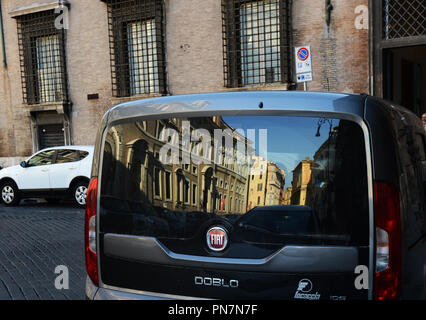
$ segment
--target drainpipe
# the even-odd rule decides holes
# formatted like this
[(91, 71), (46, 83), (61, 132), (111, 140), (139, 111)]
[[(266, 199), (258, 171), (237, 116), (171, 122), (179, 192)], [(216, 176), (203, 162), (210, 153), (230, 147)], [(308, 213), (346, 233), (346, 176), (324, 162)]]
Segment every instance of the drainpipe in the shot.
[(5, 45), (4, 32), (3, 13), (1, 0), (0, 1), (0, 30), (1, 44), (1, 48), (3, 60), (3, 67), (6, 68), (7, 68), (6, 48)]
[(170, 94), (169, 85), (169, 79), (168, 66), (166, 62), (168, 61), (168, 50), (167, 45), (168, 47), (167, 34), (167, 5), (166, 0), (163, 0), (162, 7), (163, 5), (163, 13), (162, 17), (163, 41), (164, 50), (163, 57), (164, 61), (163, 63), (165, 78), (165, 82), (164, 86), (165, 92), (163, 93), (168, 96), (172, 94)]
[(325, 8), (326, 12), (326, 18), (325, 18), (327, 26), (329, 27), (331, 23), (331, 11), (334, 10), (334, 6), (331, 4), (331, 0), (326, 0)]
[(294, 41), (293, 36), (294, 32), (293, 25), (293, 0), (289, 0), (288, 3), (288, 45), (289, 43), (288, 52), (288, 58), (289, 64), (288, 71), (289, 75), (288, 78), (289, 86), (288, 90), (293, 90), (297, 89), (297, 83), (294, 82), (294, 58)]
[(375, 12), (373, 1), (375, 0), (369, 0), (368, 3), (368, 9), (369, 7), (368, 16), (369, 20), (368, 33), (368, 39), (369, 61), (369, 94), (374, 97), (375, 91), (375, 85), (374, 87), (375, 79), (375, 70), (374, 66), (375, 56), (375, 45), (374, 47), (375, 32), (373, 20), (374, 14), (374, 10)]

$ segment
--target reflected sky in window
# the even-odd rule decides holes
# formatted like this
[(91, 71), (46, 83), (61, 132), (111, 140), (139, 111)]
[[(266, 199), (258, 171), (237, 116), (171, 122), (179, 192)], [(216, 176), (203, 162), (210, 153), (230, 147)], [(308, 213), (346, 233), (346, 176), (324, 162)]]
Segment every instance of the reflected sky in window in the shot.
[[(286, 181), (285, 188), (290, 187), (292, 182), (293, 175), (293, 171), (300, 162), (308, 157), (313, 160), (314, 155), (329, 137), (329, 124), (323, 125), (320, 130), (321, 136), (317, 138), (317, 134), (319, 118), (299, 117), (250, 116), (229, 117), (224, 116), (223, 119), (229, 126), (235, 129), (242, 129), (246, 132), (249, 130), (267, 130), (267, 156), (269, 161), (275, 162), (280, 168), (285, 170), (286, 176)], [(256, 144), (256, 155), (259, 155), (259, 142), (257, 139)], [(338, 120), (333, 120), (333, 126), (338, 125)]]

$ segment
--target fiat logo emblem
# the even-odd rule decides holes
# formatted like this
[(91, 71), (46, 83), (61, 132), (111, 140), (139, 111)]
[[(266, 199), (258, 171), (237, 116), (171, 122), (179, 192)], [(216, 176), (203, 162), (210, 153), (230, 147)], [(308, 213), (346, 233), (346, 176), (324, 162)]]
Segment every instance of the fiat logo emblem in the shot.
[(226, 247), (228, 243), (228, 235), (226, 230), (222, 227), (217, 226), (208, 230), (206, 236), (207, 244), (209, 249), (216, 252), (223, 251)]

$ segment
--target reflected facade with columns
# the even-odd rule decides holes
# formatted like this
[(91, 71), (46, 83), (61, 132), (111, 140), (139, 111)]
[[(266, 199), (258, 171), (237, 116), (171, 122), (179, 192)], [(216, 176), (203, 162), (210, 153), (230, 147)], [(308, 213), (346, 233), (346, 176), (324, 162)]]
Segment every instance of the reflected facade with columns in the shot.
[[(241, 214), (246, 212), (249, 165), (249, 161), (235, 161), (243, 158), (246, 154), (255, 152), (250, 147), (251, 142), (227, 125), (221, 117), (208, 117), (210, 118), (172, 119), (135, 122), (111, 128), (106, 138), (104, 154), (104, 167), (117, 183), (106, 187), (115, 190), (103, 190), (103, 194), (109, 194), (122, 199), (147, 203), (154, 207), (172, 210), (207, 212), (218, 214)], [(215, 130), (223, 132), (223, 142), (218, 155), (215, 147), (219, 146), (219, 142), (212, 139), (209, 144), (204, 141), (195, 142), (185, 138), (185, 124), (190, 124), (189, 134), (193, 139), (196, 129), (207, 130), (211, 137), (215, 137)], [(174, 146), (179, 158), (171, 162), (164, 159), (171, 151), (166, 155), (163, 150), (167, 144)], [(238, 154), (239, 150), (237, 144), (242, 144), (244, 155)], [(230, 148), (225, 141), (232, 141)]]
[[(261, 234), (267, 243), (290, 244), (306, 243), (338, 245), (365, 242), (369, 234), (354, 232), (356, 226), (368, 224), (367, 176), (364, 137), (361, 128), (355, 123), (346, 120), (303, 117), (244, 116), (210, 116), (199, 118), (174, 118), (138, 121), (111, 125), (105, 137), (102, 166), (100, 213), (103, 218), (103, 232), (110, 232), (158, 237), (173, 250), (175, 240), (188, 241), (200, 236), (207, 226), (217, 224), (224, 225), (231, 230), (235, 241), (252, 241), (252, 234)], [(192, 253), (190, 245), (182, 253)]]

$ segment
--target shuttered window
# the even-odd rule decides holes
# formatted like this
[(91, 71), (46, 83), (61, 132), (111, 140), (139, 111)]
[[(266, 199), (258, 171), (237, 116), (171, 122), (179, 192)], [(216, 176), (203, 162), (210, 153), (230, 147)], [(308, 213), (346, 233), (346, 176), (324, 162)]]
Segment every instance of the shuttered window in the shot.
[(60, 101), (62, 100), (62, 94), (64, 86), (63, 80), (61, 74), (61, 62), (60, 55), (54, 53), (60, 52), (60, 47), (59, 38), (56, 34), (52, 36), (36, 38), (36, 56), (37, 60), (36, 64), (39, 96), (40, 103), (44, 103)]
[(55, 24), (56, 15), (53, 9), (45, 11), (24, 15), (16, 17), (18, 25), (18, 37), (22, 84), (24, 103), (29, 104), (38, 104), (58, 102), (59, 103), (68, 103), (67, 81), (65, 61), (65, 29), (56, 29)]
[(160, 0), (101, 0), (107, 3), (109, 23), (111, 68), (112, 78), (113, 95), (117, 97), (126, 97), (144, 94), (165, 93), (166, 87), (163, 30), (163, 2)]
[(289, 25), (290, 21), (288, 4), (288, 0), (265, 0), (259, 1), (237, 0), (222, 0), (224, 68), (225, 86), (234, 87), (282, 82), (288, 82), (290, 74)]

